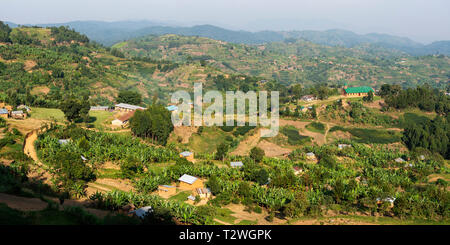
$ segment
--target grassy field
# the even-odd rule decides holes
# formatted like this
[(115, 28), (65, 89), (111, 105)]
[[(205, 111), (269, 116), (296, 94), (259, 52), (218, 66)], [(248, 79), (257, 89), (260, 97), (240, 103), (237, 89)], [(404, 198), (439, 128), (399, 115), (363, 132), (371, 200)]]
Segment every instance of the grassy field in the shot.
[(168, 199), (170, 200), (174, 200), (182, 202), (186, 201), (188, 196), (191, 195), (191, 191), (183, 191), (181, 192), (180, 192), (173, 196)]
[(307, 125), (306, 124), (306, 129), (310, 131), (324, 134), (326, 129), (326, 126), (323, 124), (319, 122), (313, 122), (311, 123)]
[(31, 118), (35, 118), (36, 119), (53, 121), (55, 120), (58, 122), (65, 122), (66, 120), (64, 116), (64, 113), (59, 109), (47, 108), (43, 108), (33, 107), (31, 113)]
[(310, 137), (306, 136), (300, 135), (298, 129), (293, 126), (289, 125), (281, 128), (280, 132), (288, 137), (288, 143), (292, 145), (296, 145), (303, 144), (310, 141), (311, 139)]
[(226, 136), (231, 134), (225, 132), (215, 127), (203, 127), (203, 131), (200, 135), (198, 134), (193, 134), (189, 140), (188, 146), (195, 152), (202, 153), (212, 153), (216, 151), (218, 145), (226, 141)]
[(89, 114), (91, 121), (95, 128), (99, 129), (103, 129), (107, 124), (108, 126), (113, 119), (113, 113), (108, 111), (90, 111)]

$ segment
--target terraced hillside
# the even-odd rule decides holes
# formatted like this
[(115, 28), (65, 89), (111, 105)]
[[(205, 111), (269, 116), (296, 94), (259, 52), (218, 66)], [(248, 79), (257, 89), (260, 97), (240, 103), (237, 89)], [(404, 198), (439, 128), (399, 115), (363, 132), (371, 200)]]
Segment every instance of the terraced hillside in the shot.
[(351, 48), (323, 46), (302, 40), (288, 39), (283, 42), (276, 42), (260, 45), (234, 44), (202, 37), (170, 35), (148, 36), (116, 44), (112, 47), (118, 49), (128, 57), (147, 57), (177, 62), (200, 61), (227, 72), (238, 73), (255, 76), (260, 76), (287, 84), (299, 82), (306, 84), (310, 84), (322, 82), (355, 84), (359, 85), (363, 84), (377, 87), (384, 83), (399, 84), (410, 87), (419, 84), (430, 83), (437, 87), (444, 88), (448, 83), (450, 75), (450, 60), (446, 55), (413, 57), (401, 52), (367, 44), (361, 45)]

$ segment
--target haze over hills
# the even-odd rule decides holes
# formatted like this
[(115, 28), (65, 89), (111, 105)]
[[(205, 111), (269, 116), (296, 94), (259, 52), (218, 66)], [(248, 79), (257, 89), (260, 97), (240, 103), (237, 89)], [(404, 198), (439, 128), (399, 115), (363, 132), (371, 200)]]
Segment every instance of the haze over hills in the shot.
[[(166, 23), (151, 21), (122, 21), (114, 22), (92, 21), (77, 21), (75, 22), (49, 24), (40, 24), (37, 26), (68, 26), (83, 34), (87, 35), (91, 40), (110, 46), (116, 43), (134, 38), (152, 34), (157, 35), (173, 34), (189, 36), (200, 36), (233, 43), (252, 44), (260, 44), (272, 42), (279, 42), (288, 38), (303, 39), (315, 43), (330, 46), (336, 46), (353, 47), (367, 43), (390, 49), (396, 49), (407, 53), (411, 55), (418, 55), (439, 54), (450, 55), (450, 41), (437, 41), (427, 45), (417, 42), (405, 37), (401, 37), (385, 34), (372, 33), (361, 35), (351, 31), (336, 29), (321, 31), (306, 30), (300, 31), (261, 31), (255, 32), (230, 30), (211, 25), (198, 25), (190, 27), (184, 27), (176, 26)], [(7, 23), (13, 27), (18, 26), (13, 23)]]

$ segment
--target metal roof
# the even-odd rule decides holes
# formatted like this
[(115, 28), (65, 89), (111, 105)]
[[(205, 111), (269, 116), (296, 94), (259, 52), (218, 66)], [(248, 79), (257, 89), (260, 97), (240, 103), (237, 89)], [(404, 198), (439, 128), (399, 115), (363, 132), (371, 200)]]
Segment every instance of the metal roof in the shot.
[(0, 114), (8, 114), (8, 110), (6, 109), (0, 109)]
[(153, 211), (152, 207), (150, 206), (145, 206), (147, 207), (143, 207), (138, 209), (131, 212), (129, 213), (135, 213), (137, 217), (144, 218), (146, 214)]
[(374, 90), (370, 87), (366, 86), (362, 86), (360, 87), (354, 87), (346, 88), (345, 91), (347, 93), (369, 93), (370, 91), (374, 92)]
[(139, 109), (143, 110), (146, 108), (134, 105), (132, 105), (124, 103), (118, 103), (120, 104), (116, 104), (115, 107), (123, 108), (132, 110), (136, 110)]
[(58, 140), (59, 144), (66, 144), (70, 142), (70, 140), (68, 139), (60, 139)]
[(178, 109), (178, 107), (174, 105), (169, 105), (171, 106), (167, 106), (166, 109), (169, 111), (177, 111)]
[(233, 167), (242, 167), (243, 165), (244, 164), (240, 161), (238, 162), (230, 162), (230, 166)]
[(23, 114), (23, 111), (19, 110), (20, 111), (12, 111), (11, 114)]
[(161, 185), (162, 187), (169, 188), (175, 188), (175, 186), (167, 185)]
[(193, 184), (198, 178), (195, 177), (190, 175), (185, 174), (178, 179), (178, 180), (189, 184)]
[(192, 155), (194, 153), (187, 151), (183, 151), (185, 152), (182, 152), (179, 154), (185, 157)]
[(309, 152), (305, 154), (308, 156), (314, 156), (316, 155), (312, 152)]

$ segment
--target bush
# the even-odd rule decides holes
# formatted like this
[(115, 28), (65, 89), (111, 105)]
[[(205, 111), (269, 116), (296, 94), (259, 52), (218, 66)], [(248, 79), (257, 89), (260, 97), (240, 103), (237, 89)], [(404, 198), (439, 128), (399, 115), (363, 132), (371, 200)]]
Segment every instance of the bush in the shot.
[(264, 156), (265, 156), (265, 151), (258, 147), (253, 147), (250, 152), (250, 158), (251, 158), (256, 162), (261, 162)]

